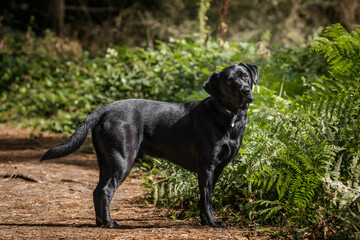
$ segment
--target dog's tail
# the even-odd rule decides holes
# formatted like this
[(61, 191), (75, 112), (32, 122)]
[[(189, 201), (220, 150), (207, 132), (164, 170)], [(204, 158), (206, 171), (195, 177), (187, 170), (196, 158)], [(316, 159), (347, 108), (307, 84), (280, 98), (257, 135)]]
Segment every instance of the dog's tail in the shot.
[(91, 130), (99, 123), (103, 116), (105, 112), (105, 107), (100, 107), (92, 112), (84, 121), (71, 137), (69, 138), (63, 143), (47, 151), (41, 159), (40, 161), (56, 158), (62, 157), (68, 155), (73, 152), (80, 148), (80, 147), (84, 141)]

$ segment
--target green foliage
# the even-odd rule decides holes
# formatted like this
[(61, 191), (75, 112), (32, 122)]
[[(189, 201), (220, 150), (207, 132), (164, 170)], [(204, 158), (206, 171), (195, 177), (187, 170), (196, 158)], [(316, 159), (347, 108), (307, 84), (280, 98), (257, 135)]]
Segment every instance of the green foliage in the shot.
[[(331, 27), (326, 28), (324, 33), (324, 37), (318, 39), (314, 47), (314, 50), (321, 54), (323, 54), (327, 60), (330, 68), (330, 72), (333, 77), (340, 77), (343, 83), (352, 83), (353, 78), (359, 78), (358, 74), (360, 69), (360, 65), (358, 63), (360, 60), (360, 47), (359, 43), (360, 37), (360, 33), (359, 29), (355, 30), (350, 35), (340, 24), (336, 24)], [(351, 79), (344, 79), (349, 76)]]
[[(317, 73), (311, 72), (306, 82), (307, 92), (293, 99), (284, 99), (276, 92), (257, 86), (254, 90), (257, 98), (249, 112), (250, 117), (245, 136), (243, 148), (238, 156), (224, 171), (215, 190), (214, 202), (217, 209), (226, 209), (226, 217), (231, 216), (240, 221), (264, 221), (268, 223), (288, 224), (300, 228), (298, 233), (304, 232), (300, 229), (307, 229), (303, 234), (311, 227), (313, 236), (331, 237), (347, 239), (359, 237), (359, 201), (360, 197), (359, 176), (360, 167), (359, 160), (359, 130), (360, 126), (359, 109), (360, 90), (359, 75), (359, 57), (358, 50), (360, 46), (359, 36), (360, 28), (352, 33), (345, 32), (338, 24), (326, 29), (324, 36), (314, 44), (313, 50), (324, 55), (328, 62), (328, 72), (327, 76), (309, 78)], [(176, 173), (172, 172), (169, 179), (163, 177), (160, 184), (172, 184), (173, 189), (181, 182), (169, 181), (179, 174), (186, 180), (191, 175), (179, 169)], [(196, 199), (197, 189), (192, 184), (184, 188), (190, 199)], [(186, 203), (176, 198), (172, 202)], [(195, 206), (183, 204), (191, 209)], [(162, 175), (168, 172), (163, 168)], [(265, 72), (264, 79), (269, 77)], [(278, 77), (278, 82), (283, 78)], [(168, 199), (165, 193), (164, 198)]]
[[(158, 41), (157, 49), (150, 49), (123, 47), (109, 48), (104, 57), (90, 58), (88, 53), (80, 51), (81, 57), (73, 58), (71, 53), (67, 56), (60, 56), (53, 50), (60, 42), (51, 35), (39, 41), (30, 36), (23, 40), (28, 42), (22, 46), (8, 44), (6, 51), (1, 51), (0, 78), (1, 92), (0, 99), (4, 104), (0, 107), (2, 120), (29, 119), (36, 119), (38, 126), (56, 131), (72, 132), (87, 114), (97, 107), (123, 98), (146, 98), (170, 101), (184, 101), (184, 96), (192, 95), (193, 91), (198, 91), (211, 72), (222, 63), (239, 62), (242, 54), (241, 48), (237, 52), (223, 51), (223, 47), (212, 43), (202, 46), (196, 44), (189, 38), (182, 40), (173, 40), (168, 44)], [(71, 49), (74, 54), (77, 49)]]
[[(276, 47), (269, 47), (267, 43), (269, 37), (265, 36), (262, 44), (242, 43), (219, 43), (209, 40), (199, 44), (192, 37), (179, 40), (171, 39), (169, 43), (158, 41), (155, 49), (134, 48), (125, 46), (108, 48), (104, 56), (92, 57), (71, 41), (56, 38), (50, 31), (44, 38), (37, 38), (30, 32), (21, 40), (27, 44), (20, 44), (11, 37), (5, 39), (5, 47), (0, 48), (0, 113), (1, 121), (25, 120), (33, 126), (68, 133), (72, 132), (88, 113), (100, 105), (126, 98), (145, 98), (176, 102), (182, 102), (206, 97), (205, 92), (200, 90), (203, 82), (216, 70), (241, 61), (254, 63), (261, 67), (261, 78), (254, 90), (256, 100), (249, 110), (249, 119), (242, 149), (234, 161), (224, 170), (215, 189), (214, 205), (224, 218), (231, 218), (243, 222), (255, 221), (299, 227), (298, 235), (311, 229), (313, 235), (326, 237), (332, 228), (341, 236), (354, 239), (359, 232), (360, 166), (359, 136), (360, 80), (359, 71), (360, 28), (349, 34), (338, 24), (326, 29), (323, 37), (317, 40), (311, 49)], [(154, 167), (145, 184), (157, 205), (163, 205), (184, 208), (194, 213), (197, 209), (198, 191), (196, 176), (174, 165), (155, 160)]]
[(206, 17), (206, 13), (209, 9), (211, 4), (211, 1), (209, 0), (200, 0), (198, 13), (199, 29), (199, 34), (201, 38), (202, 41), (206, 41), (205, 40), (208, 36), (210, 29), (209, 31), (209, 26), (207, 25), (208, 19), (207, 15)]
[(271, 47), (271, 54), (266, 64), (258, 64), (262, 66), (261, 70), (262, 78), (261, 84), (269, 89), (276, 90), (280, 96), (285, 96), (293, 97), (296, 95), (301, 96), (309, 87), (303, 82), (312, 82), (320, 79), (320, 76), (326, 73), (327, 68), (324, 60), (308, 48), (303, 49), (278, 47)]
[[(280, 109), (276, 111), (271, 108), (269, 112), (275, 120), (269, 124), (271, 130), (266, 133), (271, 141), (263, 142), (266, 147), (258, 147), (267, 150), (263, 153), (266, 157), (261, 160), (264, 165), (248, 179), (253, 185), (267, 193), (267, 197), (258, 202), (262, 203), (271, 200), (278, 202), (291, 222), (297, 225), (321, 225), (324, 234), (329, 230), (326, 225), (331, 223), (328, 211), (333, 211), (336, 218), (347, 226), (347, 232), (358, 232), (359, 227), (357, 223), (343, 217), (344, 208), (355, 205), (360, 193), (359, 182), (359, 132), (360, 128), (359, 111), (360, 88), (359, 77), (359, 66), (353, 66), (359, 59), (358, 53), (360, 45), (359, 38), (360, 28), (350, 34), (339, 25), (335, 25), (326, 29), (324, 37), (319, 39), (313, 48), (317, 52), (324, 53), (328, 62), (329, 74), (321, 79), (310, 83), (311, 87), (310, 91), (294, 101), (288, 110)], [(275, 218), (279, 215), (274, 211), (271, 216)], [(271, 215), (267, 214), (266, 218), (270, 219)], [(351, 214), (347, 217), (355, 216)]]
[[(155, 159), (153, 167), (146, 179), (145, 187), (151, 189), (150, 195), (153, 196), (153, 203), (156, 205), (162, 206), (166, 205), (175, 208), (181, 208), (181, 209), (185, 207), (189, 210), (196, 210), (199, 198), (198, 194), (194, 196), (193, 192), (197, 192), (197, 177), (193, 174), (175, 165), (162, 160)], [(163, 175), (165, 170), (166, 168), (166, 175)]]
[(319, 62), (317, 58), (307, 54), (307, 50), (293, 50), (277, 48), (272, 56), (265, 56), (264, 52), (271, 52), (272, 48), (257, 44), (245, 43), (224, 43), (220, 45), (210, 40), (201, 44), (189, 37), (180, 40), (170, 39), (170, 44), (158, 41), (156, 49), (131, 47), (126, 46), (120, 47), (108, 48), (103, 57), (91, 57), (87, 51), (83, 51), (78, 43), (58, 37), (48, 31), (43, 38), (35, 37), (30, 29), (26, 35), (10, 35), (5, 38), (5, 45), (0, 50), (0, 98), (3, 103), (0, 107), (0, 116), (2, 121), (24, 121), (33, 126), (60, 132), (71, 133), (89, 113), (97, 107), (118, 100), (128, 98), (146, 98), (165, 101), (182, 102), (207, 96), (201, 89), (202, 84), (212, 72), (228, 65), (240, 62), (253, 62), (263, 67), (264, 71), (263, 77), (266, 81), (268, 86), (279, 91), (278, 78), (284, 79), (281, 90), (289, 96), (298, 95), (308, 87), (295, 88), (294, 84), (315, 74), (305, 68), (297, 68), (296, 72), (280, 63), (284, 56), (300, 55), (305, 57), (296, 63), (300, 66), (307, 62)]

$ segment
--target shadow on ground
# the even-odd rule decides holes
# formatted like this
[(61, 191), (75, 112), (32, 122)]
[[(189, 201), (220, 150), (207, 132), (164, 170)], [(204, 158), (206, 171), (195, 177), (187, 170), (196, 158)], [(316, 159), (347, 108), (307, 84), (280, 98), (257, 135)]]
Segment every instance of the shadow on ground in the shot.
[[(0, 162), (20, 162), (39, 161), (45, 152), (51, 148), (56, 146), (60, 144), (67, 139), (60, 137), (46, 136), (38, 138), (31, 138), (29, 133), (22, 131), (20, 131), (15, 128), (13, 133), (7, 127), (4, 134), (0, 132)], [(81, 166), (87, 168), (92, 168), (97, 169), (97, 165), (96, 158), (95, 154), (84, 153), (83, 147), (80, 150), (68, 156), (62, 158), (46, 161), (61, 164), (67, 164)]]

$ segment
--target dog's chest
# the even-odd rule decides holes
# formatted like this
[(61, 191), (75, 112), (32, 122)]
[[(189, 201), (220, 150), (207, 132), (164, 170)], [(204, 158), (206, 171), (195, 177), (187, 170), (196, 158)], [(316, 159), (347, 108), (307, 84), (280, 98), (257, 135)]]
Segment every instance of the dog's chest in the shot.
[(245, 127), (241, 127), (243, 128), (233, 128), (228, 131), (221, 139), (216, 145), (215, 148), (216, 158), (220, 161), (229, 161), (233, 158), (234, 158), (237, 153), (238, 152), (241, 145), (242, 140), (242, 136), (245, 129)]

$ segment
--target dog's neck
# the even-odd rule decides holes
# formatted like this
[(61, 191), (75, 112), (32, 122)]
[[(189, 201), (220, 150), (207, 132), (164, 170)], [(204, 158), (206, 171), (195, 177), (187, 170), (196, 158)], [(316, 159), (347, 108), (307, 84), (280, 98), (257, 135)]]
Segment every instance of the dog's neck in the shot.
[(228, 108), (219, 102), (218, 100), (214, 99), (216, 101), (213, 101), (215, 106), (217, 110), (226, 115), (232, 118), (231, 119), (230, 125), (233, 127), (235, 122), (239, 120), (243, 109), (241, 108), (239, 109), (235, 112), (232, 111)]
[(239, 114), (237, 113), (239, 112), (236, 113), (232, 111), (228, 108), (219, 102), (220, 101), (215, 100), (214, 102), (216, 109), (224, 114), (229, 116), (232, 117)]
[(241, 115), (241, 114), (243, 110), (247, 110), (248, 106), (248, 104), (244, 104), (243, 106), (236, 110), (231, 109), (231, 107), (225, 106), (227, 105), (223, 103), (217, 99), (213, 99), (215, 100), (213, 101), (217, 110), (231, 117), (233, 117), (235, 115)]

